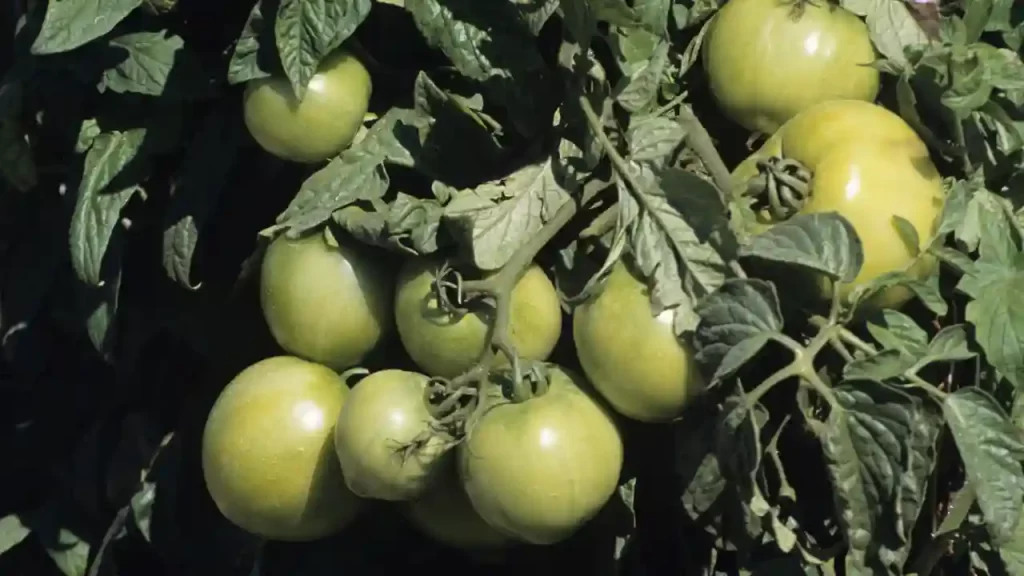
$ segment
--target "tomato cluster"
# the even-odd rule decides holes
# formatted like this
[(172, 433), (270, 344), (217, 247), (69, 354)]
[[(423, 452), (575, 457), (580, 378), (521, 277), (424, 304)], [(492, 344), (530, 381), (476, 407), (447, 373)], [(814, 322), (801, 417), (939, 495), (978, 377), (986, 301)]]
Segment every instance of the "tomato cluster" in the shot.
[[(409, 257), (394, 271), (373, 248), (326, 227), (297, 238), (279, 236), (270, 243), (261, 265), (261, 306), (268, 328), (286, 355), (265, 359), (245, 369), (227, 385), (210, 413), (203, 440), (203, 467), (210, 494), (225, 517), (248, 531), (272, 539), (309, 541), (348, 526), (367, 498), (404, 503), (410, 523), (440, 543), (463, 548), (500, 548), (514, 543), (551, 544), (564, 540), (597, 515), (617, 489), (624, 458), (621, 418), (650, 423), (674, 421), (706, 387), (690, 344), (676, 334), (674, 309), (654, 315), (649, 284), (634, 269), (628, 254), (615, 262), (592, 296), (572, 309), (572, 334), (564, 336), (562, 303), (553, 282), (538, 264), (527, 265), (507, 294), (503, 340), (521, 364), (547, 367), (540, 392), (519, 397), (502, 378), (512, 367), (504, 354), (480, 377), (461, 429), (453, 431), (432, 403), (438, 381), (450, 384), (478, 368), (494, 344), (496, 309), (454, 307), (439, 280), (447, 268), (439, 257)], [(831, 5), (774, 0), (732, 0), (713, 18), (703, 50), (711, 91), (725, 114), (749, 129), (774, 133), (762, 147), (732, 171), (736, 194), (742, 194), (770, 161), (794, 161), (806, 174), (800, 205), (757, 211), (756, 233), (796, 213), (839, 212), (861, 237), (866, 263), (848, 290), (897, 269), (924, 276), (936, 263), (918, 254), (943, 206), (942, 183), (922, 141), (897, 115), (871, 103), (878, 91), (878, 71), (869, 66), (875, 55), (863, 21)], [(324, 61), (302, 102), (295, 101), (285, 79), (267, 78), (251, 82), (245, 96), (246, 123), (253, 136), (267, 151), (297, 162), (320, 162), (351, 145), (371, 94), (369, 76), (356, 59), (342, 52)], [(375, 353), (399, 344), (418, 371), (387, 367), (368, 374), (350, 388), (345, 376)], [(547, 362), (562, 337), (571, 337), (581, 371)], [(898, 307), (910, 294), (899, 286), (878, 294), (875, 304)], [(894, 216), (910, 224), (920, 245), (909, 245)], [(833, 285), (819, 281), (821, 296), (831, 296)], [(479, 271), (463, 265), (458, 271), (486, 279)]]
[[(598, 296), (575, 311), (573, 335), (584, 374), (548, 363), (545, 390), (527, 399), (516, 398), (502, 385), (508, 362), (499, 362), (481, 389), (464, 437), (458, 440), (441, 428), (427, 401), (432, 378), (454, 378), (475, 367), (486, 352), (495, 317), (486, 307), (456, 311), (442, 304), (437, 275), (445, 273), (437, 259), (412, 257), (391, 273), (372, 248), (325, 228), (297, 238), (279, 236), (267, 248), (261, 267), (261, 301), (265, 320), (286, 355), (262, 360), (240, 373), (224, 390), (210, 413), (203, 442), (204, 470), (211, 495), (225, 516), (242, 528), (268, 538), (290, 540), (317, 538), (348, 525), (365, 498), (407, 503), (409, 522), (440, 542), (466, 548), (505, 546), (514, 541), (545, 545), (564, 540), (600, 512), (618, 485), (625, 450), (614, 411), (638, 420), (657, 422), (674, 419), (703, 386), (689, 347), (674, 335), (670, 321), (652, 315), (647, 287), (623, 264), (617, 264)], [(521, 276), (510, 293), (508, 334), (521, 360), (544, 363), (563, 334), (559, 294), (543, 269), (534, 263)], [(421, 371), (385, 368), (365, 376), (350, 388), (341, 375), (396, 339)], [(621, 355), (636, 350), (643, 358), (630, 362)]]

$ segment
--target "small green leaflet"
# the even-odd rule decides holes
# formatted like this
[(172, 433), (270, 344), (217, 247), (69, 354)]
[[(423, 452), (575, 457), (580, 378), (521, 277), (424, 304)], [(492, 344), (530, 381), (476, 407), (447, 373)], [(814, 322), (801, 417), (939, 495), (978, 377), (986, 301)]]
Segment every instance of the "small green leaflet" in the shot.
[(275, 25), (275, 38), (282, 65), (297, 97), (301, 100), (305, 94), (306, 86), (315, 73), (320, 62), (351, 36), (367, 16), (372, 5), (371, 0), (280, 0)]
[(123, 208), (140, 188), (135, 181), (119, 183), (110, 189), (115, 180), (136, 157), (146, 135), (146, 128), (138, 128), (125, 131), (104, 132), (95, 137), (87, 154), (69, 234), (72, 264), (77, 275), (85, 283), (96, 286), (101, 285), (103, 260)]
[(205, 95), (209, 87), (202, 74), (201, 65), (193, 53), (186, 48), (181, 37), (162, 31), (130, 33), (111, 39), (110, 46), (126, 53), (124, 60), (105, 71), (98, 87), (100, 91), (109, 90), (120, 93), (131, 92), (152, 96), (169, 96), (189, 98)]
[(272, 34), (272, 30), (267, 28), (262, 13), (262, 3), (258, 1), (253, 7), (241, 34), (235, 46), (228, 70), (228, 82), (233, 85), (270, 76), (270, 72), (260, 67), (262, 52), (268, 51), (261, 44), (261, 40)]
[(142, 4), (142, 0), (54, 0), (48, 2), (42, 27), (31, 47), (31, 53), (38, 55), (54, 54), (73, 50), (107, 34), (130, 13)]

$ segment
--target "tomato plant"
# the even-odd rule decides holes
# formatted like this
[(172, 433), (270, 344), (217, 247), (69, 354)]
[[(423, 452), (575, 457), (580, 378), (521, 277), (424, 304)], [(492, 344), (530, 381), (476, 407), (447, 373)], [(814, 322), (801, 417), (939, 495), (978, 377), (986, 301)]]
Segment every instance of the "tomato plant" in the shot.
[(599, 295), (577, 307), (573, 313), (573, 339), (579, 360), (588, 380), (618, 412), (631, 418), (651, 422), (672, 420), (680, 415), (693, 398), (703, 390), (704, 382), (693, 356), (692, 347), (675, 336), (673, 311), (666, 311), (656, 316), (652, 315), (649, 291), (623, 264), (616, 264)]
[[(768, 192), (767, 207), (759, 212), (759, 224), (766, 224), (793, 214), (839, 213), (853, 226), (861, 242), (864, 260), (856, 277), (839, 291), (841, 297), (848, 298), (853, 289), (889, 273), (904, 271), (915, 278), (924, 279), (933, 273), (937, 265), (935, 257), (921, 253), (933, 236), (942, 212), (945, 194), (939, 173), (929, 157), (927, 147), (910, 127), (896, 115), (881, 107), (855, 100), (834, 100), (812, 107), (799, 114), (781, 128), (756, 152), (737, 167), (734, 173), (738, 187), (746, 187), (762, 162), (775, 158), (777, 165), (799, 163), (807, 181), (804, 185), (791, 180), (792, 190), (779, 191), (783, 184)], [(913, 293), (906, 286), (891, 286), (872, 299), (877, 307), (895, 307), (909, 300)], [(781, 170), (765, 165), (765, 174), (774, 179)], [(827, 278), (822, 282), (826, 299), (831, 295), (831, 282)]]
[(15, 0), (0, 7), (0, 445), (0, 574), (362, 576), (439, 568), (453, 574), (782, 575), (915, 576), (1024, 574), (1024, 318), (1024, 88), (1024, 7), (1013, 0), (673, 0), (555, 0), (470, 2), (463, 0)]
[(281, 347), (292, 354), (342, 370), (358, 364), (393, 331), (393, 316), (391, 303), (394, 275), (371, 249), (343, 237), (339, 240), (326, 228), (294, 240), (280, 235), (268, 247), (263, 257), (260, 273), (260, 301), (264, 317), (272, 334)]
[(482, 415), (459, 450), (459, 473), (470, 502), (485, 521), (502, 531), (534, 544), (551, 544), (564, 539), (599, 512), (615, 490), (623, 462), (623, 446), (619, 430), (611, 415), (579, 386), (575, 375), (555, 367), (542, 393), (524, 398), (513, 396), (515, 402), (494, 394), (484, 401)]
[(350, 393), (344, 383), (331, 369), (295, 357), (281, 356), (265, 359), (243, 370), (221, 392), (207, 419), (202, 441), (202, 466), (207, 487), (221, 512), (239, 527), (268, 538), (302, 541), (322, 538), (351, 523), (359, 509), (359, 500), (341, 486), (342, 472), (332, 449), (333, 423)]
[(412, 500), (423, 494), (437, 478), (448, 453), (444, 442), (440, 437), (427, 435), (430, 431), (431, 416), (423, 400), (428, 381), (425, 375), (399, 370), (383, 370), (369, 376), (356, 384), (349, 400), (338, 416), (334, 434), (334, 443), (347, 486), (359, 496), (387, 500)]
[(411, 523), (424, 534), (442, 544), (460, 549), (474, 551), (489, 551), (507, 546), (511, 540), (509, 536), (497, 530), (482, 519), (471, 503), (458, 477), (457, 469), (453, 461), (448, 461), (454, 465), (447, 467), (446, 473), (429, 489), (418, 498), (410, 503), (407, 513)]
[(371, 76), (358, 59), (346, 50), (339, 50), (322, 59), (316, 72), (308, 81), (301, 99), (295, 93), (289, 78), (279, 75), (252, 80), (246, 84), (243, 107), (246, 127), (257, 143), (270, 153), (281, 158), (298, 162), (320, 162), (342, 151), (353, 142), (367, 112), (372, 90)]
[[(488, 332), (493, 329), (493, 311), (488, 309), (464, 310), (455, 306), (436, 288), (440, 267), (436, 261), (414, 259), (406, 262), (399, 273), (395, 293), (394, 316), (402, 345), (416, 364), (429, 375), (453, 378), (471, 368), (487, 349)], [(561, 332), (561, 309), (554, 286), (539, 267), (531, 266), (516, 284), (510, 295), (508, 327), (509, 342), (523, 358), (545, 361), (555, 347)]]
[(801, 111), (817, 103), (838, 99), (874, 100), (879, 91), (880, 73), (870, 65), (877, 59), (868, 27), (854, 14), (833, 3), (801, 0), (729, 0), (713, 18), (703, 44), (703, 62), (712, 95), (724, 114), (747, 129), (773, 134), (781, 125)]

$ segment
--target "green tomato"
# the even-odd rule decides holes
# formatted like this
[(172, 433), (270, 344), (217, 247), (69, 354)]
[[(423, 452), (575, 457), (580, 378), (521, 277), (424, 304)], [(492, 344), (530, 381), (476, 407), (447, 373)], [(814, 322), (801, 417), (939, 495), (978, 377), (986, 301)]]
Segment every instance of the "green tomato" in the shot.
[(613, 416), (582, 388), (587, 384), (569, 371), (552, 365), (548, 391), (544, 394), (515, 404), (494, 392), (487, 395), (485, 408), (478, 420), (472, 421), (468, 436), (458, 447), (459, 469), (464, 488), (474, 508), (486, 522), (500, 531), (532, 544), (547, 545), (564, 540), (597, 515), (616, 490), (623, 462), (623, 443)]
[(280, 346), (289, 353), (323, 364), (340, 371), (358, 364), (386, 338), (393, 326), (391, 302), (393, 290), (393, 276), (390, 268), (382, 263), (376, 251), (344, 236), (338, 242), (327, 228), (296, 239), (280, 236), (273, 241), (265, 253), (261, 269), (261, 307), (271, 333)]
[[(912, 276), (924, 279), (934, 272), (937, 262), (932, 256), (915, 257), (932, 236), (943, 209), (945, 196), (940, 174), (930, 159), (927, 147), (914, 130), (898, 116), (883, 107), (857, 100), (838, 100), (819, 104), (795, 116), (732, 172), (736, 190), (744, 190), (747, 181), (758, 174), (757, 162), (772, 155), (800, 161), (811, 173), (810, 198), (799, 212), (805, 214), (837, 212), (851, 223), (861, 240), (864, 256), (862, 268), (852, 283), (844, 284), (839, 296), (846, 299), (855, 288), (890, 272), (905, 270)], [(868, 303), (870, 308), (897, 308), (913, 295), (907, 287), (894, 286), (879, 293)], [(894, 215), (907, 220), (917, 233), (919, 246), (910, 246), (899, 232)], [(832, 295), (831, 281), (820, 279), (819, 286), (822, 298), (829, 299)], [(774, 224), (768, 213), (761, 213), (762, 229)]]
[[(879, 90), (880, 72), (869, 65), (877, 59), (866, 25), (855, 15), (827, 1), (783, 0), (729, 0), (713, 18), (703, 44), (703, 61), (711, 92), (720, 109), (726, 116), (750, 130), (771, 134), (797, 113), (820, 102), (836, 99), (874, 100)], [(802, 14), (793, 11), (797, 2), (801, 3)]]
[(620, 262), (613, 267), (600, 293), (578, 306), (573, 313), (573, 336), (578, 358), (587, 378), (616, 411), (632, 419), (647, 422), (666, 422), (679, 416), (694, 396), (704, 390), (704, 382), (696, 364), (692, 348), (674, 335), (674, 312), (669, 310), (657, 316), (653, 316), (648, 287), (639, 280)]
[[(431, 417), (423, 398), (430, 378), (422, 374), (394, 369), (374, 373), (357, 383), (339, 415), (334, 432), (334, 443), (346, 485), (360, 497), (392, 501), (409, 501), (422, 495), (438, 476), (450, 454), (450, 440), (430, 432)], [(407, 446), (418, 439), (426, 439), (415, 451), (405, 452)]]
[(283, 76), (274, 76), (248, 81), (243, 98), (244, 121), (251, 135), (264, 150), (282, 159), (305, 163), (320, 162), (338, 154), (350, 145), (361, 127), (368, 108), (372, 90), (372, 82), (368, 71), (356, 57), (340, 49), (322, 60), (316, 72), (310, 80), (301, 102), (297, 97), (288, 79)]
[(459, 479), (454, 461), (450, 461), (453, 465), (445, 467), (444, 475), (438, 479), (432, 487), (408, 506), (407, 514), (411, 524), (428, 537), (444, 545), (463, 550), (490, 550), (502, 548), (510, 543), (511, 539), (486, 523), (474, 509)]
[[(490, 308), (463, 315), (449, 314), (442, 309), (433, 288), (434, 281), (439, 265), (434, 259), (414, 258), (407, 261), (399, 273), (395, 295), (395, 320), (401, 341), (412, 360), (428, 375), (449, 378), (458, 376), (474, 366), (485, 351), (493, 320)], [(534, 263), (517, 283), (511, 294), (509, 326), (509, 337), (520, 357), (543, 362), (551, 354), (561, 334), (561, 308), (556, 288), (540, 268)], [(507, 360), (502, 356), (500, 364), (507, 365)]]
[(358, 512), (360, 500), (345, 487), (341, 470), (333, 449), (332, 436), (335, 421), (349, 394), (349, 389), (337, 374), (326, 367), (294, 357), (278, 356), (257, 362), (239, 373), (222, 391), (208, 416), (202, 439), (202, 467), (206, 486), (217, 507), (226, 518), (239, 527), (264, 538), (285, 541), (307, 541), (322, 538), (349, 525)]

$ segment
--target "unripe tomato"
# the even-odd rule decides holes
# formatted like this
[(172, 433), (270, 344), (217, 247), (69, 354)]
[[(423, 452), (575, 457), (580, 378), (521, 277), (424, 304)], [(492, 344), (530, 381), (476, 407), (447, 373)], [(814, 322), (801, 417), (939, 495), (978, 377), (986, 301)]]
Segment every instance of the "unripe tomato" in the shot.
[(438, 477), (450, 453), (447, 439), (434, 435), (415, 451), (405, 452), (410, 443), (430, 431), (431, 418), (423, 397), (430, 378), (422, 374), (394, 369), (373, 373), (355, 385), (338, 417), (334, 433), (334, 444), (346, 484), (354, 493), (362, 497), (393, 501), (407, 501), (419, 497)]
[[(867, 27), (857, 16), (825, 0), (729, 0), (713, 18), (703, 44), (703, 61), (712, 94), (723, 114), (748, 129), (769, 134), (799, 112), (817, 103), (834, 99), (874, 100), (879, 90), (879, 71), (869, 66), (876, 58)], [(802, 2), (802, 11), (798, 16), (793, 7)]]
[(244, 121), (251, 135), (264, 150), (282, 159), (306, 163), (320, 162), (338, 154), (351, 144), (362, 124), (367, 112), (372, 91), (371, 78), (367, 70), (356, 57), (340, 49), (322, 60), (317, 71), (309, 82), (303, 98), (298, 100), (287, 78), (279, 75), (253, 80), (247, 83), (243, 99)]
[(393, 275), (386, 265), (382, 264), (373, 249), (342, 236), (337, 242), (327, 228), (296, 239), (280, 236), (273, 241), (265, 253), (261, 269), (261, 307), (271, 333), (282, 348), (292, 354), (324, 364), (339, 371), (359, 364), (387, 335), (393, 327), (392, 307)]
[(616, 411), (630, 418), (647, 422), (664, 422), (678, 417), (690, 400), (704, 388), (704, 382), (696, 364), (693, 349), (675, 335), (673, 325), (674, 313), (670, 310), (655, 317), (652, 312), (648, 288), (620, 262), (613, 267), (600, 293), (579, 305), (573, 313), (573, 336), (578, 358), (587, 378)]
[[(485, 350), (493, 320), (493, 310), (488, 308), (465, 315), (449, 314), (443, 310), (433, 290), (434, 281), (439, 265), (432, 259), (414, 258), (407, 261), (399, 272), (395, 296), (395, 319), (401, 342), (412, 360), (427, 374), (448, 378), (457, 376), (474, 366)], [(540, 361), (547, 359), (556, 345), (561, 333), (561, 307), (555, 287), (539, 266), (533, 264), (525, 273), (511, 292), (509, 336), (519, 355), (523, 358)], [(508, 365), (503, 356), (501, 362)]]
[(222, 391), (208, 416), (202, 440), (202, 467), (208, 492), (223, 515), (238, 527), (265, 538), (286, 541), (307, 541), (322, 538), (343, 528), (354, 519), (361, 501), (345, 487), (341, 470), (333, 449), (332, 434), (335, 421), (350, 391), (338, 375), (329, 368), (294, 357), (278, 356), (257, 362), (239, 373)]
[(576, 375), (552, 365), (548, 391), (541, 395), (516, 404), (494, 394), (487, 395), (485, 412), (472, 425), (467, 437), (457, 450), (460, 473), (466, 493), (480, 516), (490, 525), (525, 542), (542, 545), (553, 544), (570, 536), (599, 512), (615, 491), (623, 462), (623, 442), (612, 415), (580, 386), (586, 386)]
[[(914, 262), (908, 273), (923, 279), (932, 273), (937, 263), (934, 258), (926, 256), (914, 261), (915, 248), (923, 248), (933, 234), (944, 203), (944, 191), (939, 173), (929, 157), (927, 147), (911, 127), (895, 114), (880, 106), (856, 100), (839, 100), (816, 105), (791, 119), (756, 152), (732, 171), (736, 187), (745, 187), (748, 180), (757, 174), (757, 160), (771, 156), (780, 156), (798, 161), (811, 171), (810, 200), (801, 208), (800, 213), (838, 212), (851, 222), (863, 245), (864, 263), (855, 280), (842, 288), (841, 297), (846, 298), (854, 288), (887, 273), (902, 270)], [(874, 307), (891, 308), (900, 306), (910, 298), (911, 292), (903, 286), (894, 286), (879, 293), (869, 304)], [(917, 232), (921, 247), (908, 247), (894, 224), (893, 215), (908, 220)], [(822, 281), (822, 297), (831, 298), (830, 282)], [(764, 224), (773, 224), (768, 214), (761, 214)]]
[(510, 543), (511, 539), (486, 523), (474, 509), (459, 479), (456, 467), (452, 461), (453, 466), (445, 466), (444, 476), (438, 478), (434, 485), (420, 497), (411, 503), (408, 509), (408, 517), (412, 525), (425, 535), (442, 544), (455, 548), (466, 550), (483, 550), (500, 548)]

